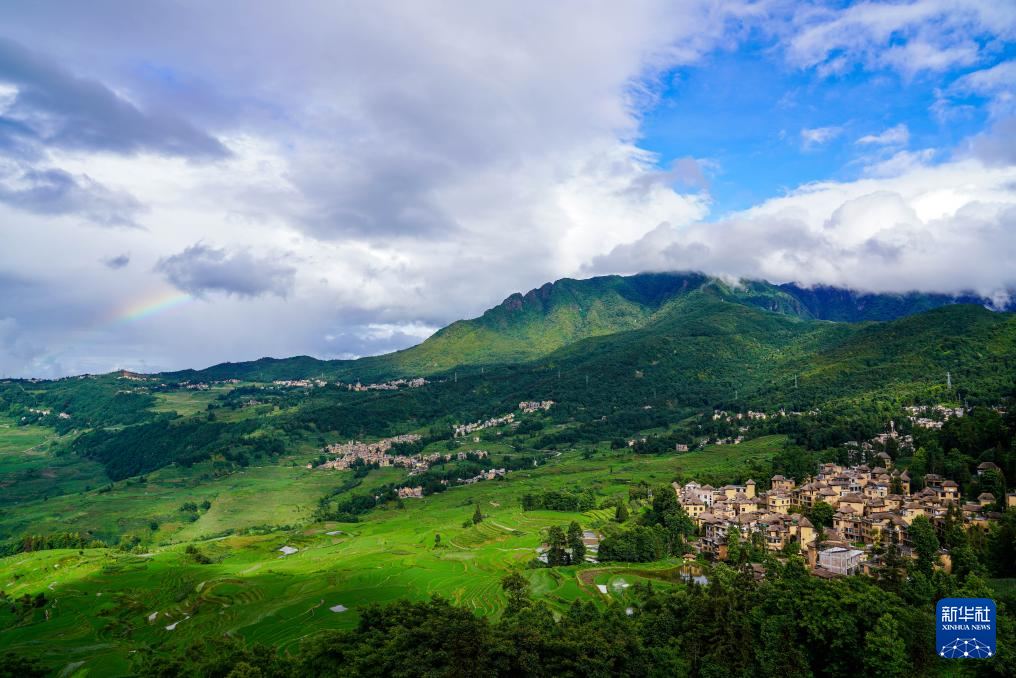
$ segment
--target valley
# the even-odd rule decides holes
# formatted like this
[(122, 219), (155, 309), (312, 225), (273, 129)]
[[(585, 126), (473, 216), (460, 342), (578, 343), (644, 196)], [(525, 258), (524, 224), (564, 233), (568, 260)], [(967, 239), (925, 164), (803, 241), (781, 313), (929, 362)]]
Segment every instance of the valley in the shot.
[[(315, 642), (334, 637), (357, 643), (372, 615), (409, 606), (423, 616), (448, 614), (433, 595), (502, 632), (523, 614), (546, 614), (562, 633), (583, 614), (615, 615), (637, 626), (664, 596), (696, 596), (695, 587), (745, 587), (740, 596), (769, 595), (767, 586), (804, 586), (790, 575), (800, 566), (812, 596), (845, 585), (924, 615), (931, 592), (910, 590), (899, 572), (927, 578), (930, 587), (987, 587), (1009, 601), (1016, 562), (1007, 564), (1013, 519), (1004, 478), (1016, 476), (1012, 398), (1016, 360), (1016, 316), (971, 305), (918, 303), (898, 319), (855, 322), (824, 321), (782, 290), (677, 275), (576, 283), (508, 300), (480, 323), (531, 352), (493, 349), (484, 365), (461, 346), (463, 329), (438, 333), (419, 348), (431, 367), (401, 354), (334, 363), (298, 358), (151, 375), (123, 372), (55, 380), (0, 380), (0, 588), (5, 598), (0, 623), (4, 647), (65, 675), (156, 675), (137, 662), (177, 661), (213, 638), (267, 648), (282, 661), (315, 661)], [(923, 509), (949, 559), (923, 565), (906, 526), (900, 544), (846, 538), (836, 531), (852, 494), (833, 494), (828, 518), (791, 495), (757, 509), (815, 521), (823, 540), (865, 553), (873, 574), (828, 582), (814, 573), (820, 545), (802, 534), (766, 547), (745, 520), (744, 544), (716, 531), (690, 488), (743, 488), (748, 479), (775, 498), (785, 476), (802, 487), (826, 464), (886, 463), (885, 458), (923, 487), (953, 477), (966, 503), (992, 491), (992, 500), (964, 513), (965, 529), (954, 534), (947, 503), (931, 502)], [(584, 531), (591, 550), (572, 562), (573, 545), (554, 552), (555, 532)], [(882, 564), (887, 547), (902, 559), (890, 571)], [(554, 308), (544, 318), (530, 307), (538, 299)], [(899, 309), (901, 301), (868, 301), (869, 307)], [(512, 602), (517, 581), (524, 584), (526, 603)], [(558, 339), (536, 340), (564, 324)], [(407, 380), (375, 389), (380, 380)]]

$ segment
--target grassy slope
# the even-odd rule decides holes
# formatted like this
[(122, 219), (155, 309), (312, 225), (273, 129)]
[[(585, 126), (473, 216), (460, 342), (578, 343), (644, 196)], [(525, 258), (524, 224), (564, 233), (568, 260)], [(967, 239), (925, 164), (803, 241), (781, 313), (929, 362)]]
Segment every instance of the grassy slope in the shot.
[[(606, 510), (581, 514), (520, 511), (519, 498), (524, 492), (587, 487), (604, 497), (626, 492), (628, 483), (644, 480), (651, 483), (668, 483), (677, 473), (738, 475), (747, 461), (770, 459), (783, 442), (774, 436), (739, 446), (708, 449), (675, 457), (641, 457), (622, 452), (587, 461), (572, 452), (537, 470), (514, 473), (507, 481), (481, 483), (404, 504), (406, 508), (377, 511), (358, 524), (319, 525), (260, 536), (234, 536), (197, 544), (216, 563), (199, 566), (183, 553), (183, 544), (162, 548), (143, 558), (104, 550), (39, 552), (0, 559), (0, 585), (13, 595), (43, 591), (56, 602), (48, 622), (40, 611), (18, 626), (3, 630), (6, 647), (40, 656), (57, 669), (79, 662), (94, 675), (123, 674), (129, 650), (140, 645), (186, 644), (206, 635), (234, 632), (248, 639), (287, 646), (318, 630), (352, 626), (362, 605), (407, 597), (419, 600), (437, 592), (484, 614), (498, 614), (504, 604), (498, 582), (505, 572), (532, 559), (543, 528), (576, 520), (588, 527), (607, 517)], [(248, 512), (263, 512), (281, 485), (289, 484), (308, 489), (308, 483), (338, 482), (341, 476), (327, 472), (306, 473), (301, 469), (281, 468), (278, 477), (258, 476), (251, 483), (266, 491), (238, 494), (228, 511), (213, 517), (216, 524), (242, 524)], [(557, 572), (527, 571), (537, 593), (556, 606), (563, 606), (579, 596), (609, 602), (567, 568)], [(461, 527), (477, 502), (488, 517), (478, 527)], [(116, 489), (108, 501), (130, 500), (135, 488)], [(277, 549), (285, 544), (300, 548), (298, 553), (280, 559)], [(335, 614), (327, 609), (341, 603), (351, 611)], [(440, 533), (446, 547), (434, 549), (434, 535)], [(189, 615), (173, 632), (164, 627)], [(113, 510), (112, 505), (98, 504), (94, 510)], [(156, 622), (147, 621), (152, 612), (160, 612)]]

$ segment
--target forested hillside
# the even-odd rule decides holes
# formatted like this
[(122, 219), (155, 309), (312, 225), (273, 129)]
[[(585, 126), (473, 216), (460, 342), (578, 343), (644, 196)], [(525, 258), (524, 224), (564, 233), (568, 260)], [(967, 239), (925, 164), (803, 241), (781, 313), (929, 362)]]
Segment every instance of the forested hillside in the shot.
[[(349, 437), (394, 435), (425, 427), (447, 436), (452, 424), (512, 410), (522, 399), (552, 400), (560, 404), (552, 415), (561, 421), (572, 421), (568, 436), (611, 437), (605, 432), (627, 433), (626, 421), (671, 421), (712, 407), (780, 407), (789, 410), (835, 407), (875, 399), (904, 403), (958, 398), (973, 404), (994, 402), (1011, 392), (1016, 370), (1016, 316), (958, 303), (886, 323), (838, 323), (810, 320), (741, 303), (748, 291), (711, 283), (664, 301), (639, 328), (578, 340), (531, 362), (464, 368), (437, 378), (426, 388), (352, 393), (334, 384), (313, 389), (239, 390), (220, 397), (215, 406), (236, 407), (249, 398), (278, 407), (277, 415), (253, 428), (248, 421), (173, 420), (165, 414), (143, 409), (152, 397), (120, 392), (108, 377), (34, 385), (32, 400), (39, 407), (68, 408), (68, 419), (58, 421), (64, 428), (89, 426), (97, 411), (108, 411), (107, 423), (77, 438), (74, 451), (104, 464), (113, 479), (150, 471), (172, 462), (191, 463), (216, 456), (235, 460), (266, 456), (284, 440), (305, 439), (320, 432)], [(78, 389), (95, 395), (92, 406), (78, 410), (69, 394)], [(5, 392), (24, 399), (26, 392), (9, 385)], [(668, 295), (641, 297), (647, 306)]]
[(582, 280), (562, 279), (523, 294), (515, 293), (477, 318), (457, 321), (440, 330), (418, 346), (389, 354), (352, 360), (322, 361), (305, 356), (222, 364), (201, 370), (187, 370), (166, 375), (171, 378), (200, 380), (233, 378), (264, 380), (314, 377), (367, 381), (438, 374), (458, 367), (520, 363), (540, 358), (579, 340), (642, 328), (655, 320), (669, 303), (705, 287), (715, 291), (731, 302), (805, 319), (851, 322), (892, 320), (954, 303), (988, 305), (990, 301), (970, 295), (956, 297), (937, 293), (869, 294), (829, 287), (804, 288), (794, 284), (775, 285), (762, 281), (744, 281), (734, 284), (695, 273), (648, 273), (629, 276), (605, 276)]

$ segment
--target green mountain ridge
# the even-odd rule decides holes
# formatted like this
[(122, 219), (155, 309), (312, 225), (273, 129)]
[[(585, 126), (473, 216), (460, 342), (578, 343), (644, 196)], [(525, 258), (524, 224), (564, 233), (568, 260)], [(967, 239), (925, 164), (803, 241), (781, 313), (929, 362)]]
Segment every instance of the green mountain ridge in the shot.
[[(992, 312), (975, 305), (954, 304), (889, 322), (846, 323), (807, 319), (743, 303), (744, 290), (711, 283), (665, 301), (642, 327), (580, 339), (532, 361), (458, 369), (457, 379), (441, 378), (426, 388), (357, 393), (333, 386), (277, 392), (240, 387), (235, 398), (237, 404), (252, 397), (279, 405), (279, 414), (271, 419), (278, 434), (266, 435), (246, 422), (230, 424), (186, 416), (174, 424), (146, 413), (145, 403), (139, 402), (125, 428), (107, 428), (84, 434), (73, 445), (78, 453), (103, 464), (112, 478), (124, 478), (175, 462), (188, 464), (220, 454), (229, 459), (278, 447), (276, 436), (326, 431), (344, 439), (396, 435), (426, 428), (437, 433), (447, 432), (453, 423), (475, 421), (516, 409), (521, 400), (554, 400), (553, 418), (569, 428), (567, 435), (595, 441), (676, 420), (714, 408), (801, 411), (814, 409), (867, 408), (878, 402), (900, 406), (917, 402), (957, 402), (992, 405), (1014, 394), (1016, 367), (1016, 314)], [(93, 395), (93, 411), (116, 414), (127, 405), (111, 382), (107, 407)], [(62, 402), (44, 394), (24, 407), (62, 407)], [(950, 373), (954, 388), (946, 389), (946, 373)]]
[(670, 302), (704, 288), (720, 289), (728, 301), (782, 315), (805, 319), (847, 322), (888, 321), (955, 303), (987, 305), (989, 300), (970, 295), (955, 296), (914, 292), (903, 294), (871, 294), (830, 287), (805, 288), (794, 284), (775, 285), (764, 281), (743, 281), (737, 286), (699, 273), (647, 273), (630, 276), (605, 276), (579, 280), (566, 278), (509, 297), (477, 318), (453, 322), (416, 346), (388, 354), (351, 360), (321, 360), (307, 356), (220, 364), (204, 369), (166, 373), (169, 378), (196, 380), (234, 378), (263, 380), (314, 377), (352, 381), (374, 381), (398, 377), (427, 376), (449, 372), (460, 367), (523, 363), (541, 358), (580, 340), (639, 329), (653, 322)]

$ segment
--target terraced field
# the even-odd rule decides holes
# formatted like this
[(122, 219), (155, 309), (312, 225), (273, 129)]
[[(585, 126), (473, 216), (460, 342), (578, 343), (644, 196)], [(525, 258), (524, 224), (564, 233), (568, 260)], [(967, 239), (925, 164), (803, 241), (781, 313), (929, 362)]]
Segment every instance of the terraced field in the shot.
[[(527, 569), (547, 527), (576, 521), (593, 530), (613, 517), (608, 508), (581, 513), (520, 510), (521, 494), (552, 489), (591, 489), (604, 498), (625, 493), (631, 482), (666, 483), (678, 474), (746, 472), (744, 462), (771, 458), (783, 441), (773, 436), (742, 445), (664, 457), (636, 456), (622, 450), (585, 461), (578, 453), (565, 453), (540, 468), (512, 473), (507, 480), (478, 483), (370, 513), (359, 523), (310, 523), (314, 500), (348, 474), (313, 471), (283, 463), (218, 478), (201, 478), (207, 469), (165, 469), (141, 482), (121, 482), (108, 492), (53, 499), (27, 515), (49, 525), (94, 522), (119, 523), (175, 514), (180, 502), (210, 500), (213, 506), (193, 523), (159, 525), (162, 544), (143, 555), (107, 549), (45, 551), (0, 559), (0, 587), (14, 597), (42, 592), (54, 602), (45, 611), (35, 610), (2, 631), (5, 646), (38, 656), (69, 675), (117, 676), (127, 672), (129, 652), (140, 647), (172, 647), (212, 635), (231, 634), (289, 649), (319, 630), (351, 627), (366, 604), (441, 595), (484, 615), (497, 616), (504, 606), (499, 580), (512, 569), (528, 576), (534, 593), (559, 608), (580, 597), (602, 604), (624, 604), (627, 585), (647, 578), (666, 586), (677, 563), (664, 563), (659, 577), (645, 568), (583, 566), (579, 568)], [(392, 481), (400, 472), (388, 468), (370, 473), (368, 485)], [(255, 525), (269, 526), (267, 534), (208, 536)], [(481, 524), (464, 526), (478, 504), (485, 517)], [(201, 565), (187, 547), (191, 546), (212, 562)], [(283, 546), (297, 550), (283, 555)]]

